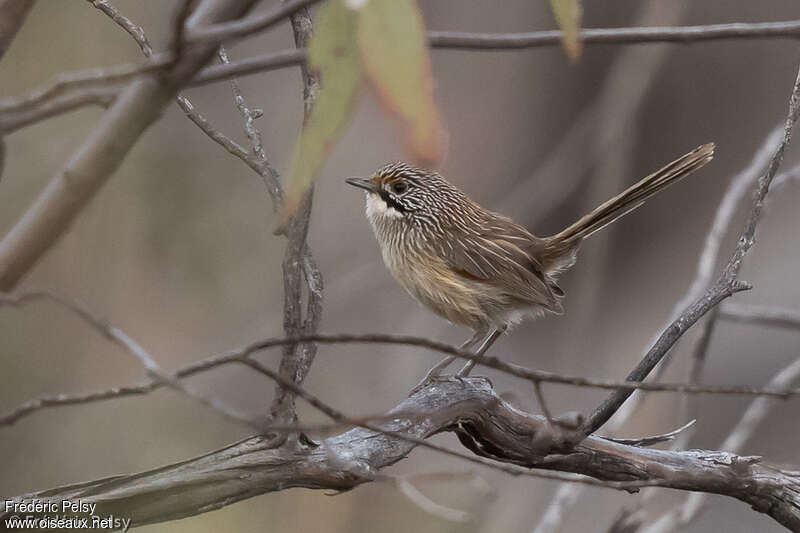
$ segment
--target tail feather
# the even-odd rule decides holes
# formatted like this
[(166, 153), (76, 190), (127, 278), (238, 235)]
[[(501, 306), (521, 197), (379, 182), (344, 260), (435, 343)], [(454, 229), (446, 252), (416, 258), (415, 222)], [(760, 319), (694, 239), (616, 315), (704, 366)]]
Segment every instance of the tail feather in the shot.
[(552, 248), (566, 250), (573, 247), (585, 238), (640, 206), (650, 197), (676, 182), (686, 177), (712, 160), (715, 147), (714, 142), (703, 145), (684, 155), (630, 187), (618, 195), (605, 202), (561, 232), (549, 238)]

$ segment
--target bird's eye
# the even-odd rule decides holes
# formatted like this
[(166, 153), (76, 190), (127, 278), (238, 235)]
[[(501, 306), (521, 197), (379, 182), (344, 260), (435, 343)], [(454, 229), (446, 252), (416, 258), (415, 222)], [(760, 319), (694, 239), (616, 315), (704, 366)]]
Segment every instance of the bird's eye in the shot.
[(392, 192), (398, 195), (401, 195), (407, 191), (408, 187), (408, 185), (404, 182), (400, 181), (395, 183), (391, 185)]

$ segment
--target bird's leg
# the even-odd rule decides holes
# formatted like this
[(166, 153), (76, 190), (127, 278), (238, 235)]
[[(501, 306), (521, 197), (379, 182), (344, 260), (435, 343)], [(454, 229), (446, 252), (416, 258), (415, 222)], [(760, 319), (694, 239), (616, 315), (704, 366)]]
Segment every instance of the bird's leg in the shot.
[[(506, 328), (506, 327), (499, 328), (490, 330), (483, 338), (478, 348), (475, 352), (475, 356), (479, 357), (483, 356), (498, 338), (502, 335)], [(476, 364), (476, 360), (469, 360), (456, 375), (458, 377), (464, 377), (468, 376)]]
[[(451, 355), (444, 358), (430, 369), (420, 383), (412, 389), (412, 392), (419, 390), (432, 379), (440, 375), (440, 373), (456, 359), (456, 356)], [(459, 347), (460, 350), (470, 350), (486, 337), (486, 332), (482, 330), (476, 330), (470, 338), (461, 345)]]

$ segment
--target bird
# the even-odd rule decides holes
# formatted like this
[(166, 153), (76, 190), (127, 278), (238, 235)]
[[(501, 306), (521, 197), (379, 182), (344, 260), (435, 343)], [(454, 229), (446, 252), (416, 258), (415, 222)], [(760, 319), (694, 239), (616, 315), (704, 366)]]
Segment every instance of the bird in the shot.
[[(435, 314), (454, 324), (471, 328), (472, 336), (460, 347), (476, 356), (458, 372), (458, 376), (468, 376), (475, 363), (502, 334), (524, 319), (563, 313), (565, 293), (558, 284), (559, 276), (575, 264), (578, 250), (583, 240), (642, 205), (647, 199), (712, 161), (715, 144), (707, 142), (642, 179), (554, 235), (538, 237), (508, 217), (484, 208), (437, 172), (402, 162), (388, 163), (368, 177), (346, 177), (346, 183), (364, 190), (366, 195), (366, 215), (379, 245), (384, 263), (395, 279), (407, 292)], [(456, 358), (451, 355), (431, 369), (425, 379), (436, 376)]]

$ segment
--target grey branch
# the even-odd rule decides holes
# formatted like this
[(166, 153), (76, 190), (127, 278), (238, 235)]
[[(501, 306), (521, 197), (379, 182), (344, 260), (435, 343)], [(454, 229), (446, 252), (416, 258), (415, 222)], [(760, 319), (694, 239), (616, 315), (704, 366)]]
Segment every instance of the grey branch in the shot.
[(738, 304), (730, 302), (720, 307), (720, 318), (732, 322), (748, 323), (787, 328), (800, 328), (800, 311), (772, 306), (752, 305)]
[[(311, 199), (310, 192), (303, 204), (305, 208), (298, 211), (286, 233), (289, 243), (284, 261), (285, 311), (285, 329), (288, 336), (316, 333), (322, 314), (323, 283), (321, 274), (305, 241), (309, 222)], [(262, 177), (272, 200), (273, 210), (279, 209), (283, 201), (283, 192), (277, 170), (271, 165), (261, 142), (261, 135), (254, 123), (258, 113), (247, 107), (237, 81), (233, 79), (232, 84), (235, 104), (245, 120), (245, 130), (250, 142), (251, 153), (213, 126), (193, 105), (184, 95), (177, 95), (176, 101), (188, 118), (213, 140), (247, 164)], [(315, 346), (309, 342), (298, 346), (286, 345), (281, 365), (282, 375), (296, 383), (301, 383), (308, 371), (316, 351)], [(152, 49), (144, 31), (112, 6), (102, 2), (103, 11), (134, 38), (146, 56), (152, 56)], [(298, 7), (299, 10), (289, 10), (297, 46), (306, 47), (311, 34), (311, 19), (306, 10)], [(285, 419), (294, 419), (293, 395), (279, 387), (272, 408), (272, 415)], [(308, 117), (318, 89), (317, 76), (303, 69), (304, 116)], [(176, 32), (182, 33), (184, 26), (182, 21), (188, 14), (189, 2), (185, 2), (179, 12)], [(303, 278), (307, 288), (306, 314), (304, 318), (301, 308), (303, 298), (302, 289)], [(230, 63), (227, 54), (222, 46), (218, 53), (223, 66)], [(179, 37), (176, 41), (176, 52), (183, 49)], [(38, 97), (48, 92), (40, 91)], [(61, 87), (56, 83), (51, 87)]]
[[(753, 401), (748, 407), (734, 428), (722, 444), (720, 449), (733, 453), (738, 453), (776, 404), (762, 397)], [(690, 494), (682, 504), (665, 513), (651, 525), (642, 529), (642, 533), (666, 533), (680, 528), (691, 522), (699, 513), (706, 503), (706, 496), (702, 494)], [(796, 360), (776, 374), (769, 382), (769, 386), (789, 387), (800, 381), (800, 358)]]
[[(176, 102), (188, 118), (203, 131), (206, 135), (233, 155), (239, 158), (261, 175), (274, 202), (282, 199), (277, 173), (269, 164), (265, 157), (261, 160), (255, 158), (233, 140), (216, 128), (200, 113), (186, 96), (179, 93), (176, 97)], [(105, 0), (87, 0), (95, 7), (99, 9), (133, 38), (146, 58), (153, 58), (153, 49), (143, 29)], [(171, 65), (183, 50), (182, 41), (186, 19), (190, 13), (192, 1), (185, 1), (179, 10), (175, 23), (174, 50), (168, 54), (161, 54), (155, 57), (155, 64)], [(28, 106), (44, 100), (50, 95), (57, 94), (69, 84), (69, 77), (57, 77), (51, 84), (30, 95), (28, 99), (21, 101), (24, 109)], [(72, 77), (73, 82), (93, 84), (99, 80), (97, 72), (88, 71), (85, 76)], [(122, 76), (132, 71), (123, 66), (114, 73)], [(4, 126), (0, 122), (0, 130)]]
[[(537, 227), (547, 214), (559, 209), (570, 195), (593, 174), (589, 169), (596, 168), (594, 182), (588, 186), (580, 209), (591, 209), (623, 188), (625, 159), (630, 160), (635, 136), (630, 133), (636, 126), (635, 118), (667, 59), (672, 57), (673, 48), (666, 45), (656, 45), (649, 47), (627, 47), (620, 50), (593, 102), (573, 121), (568, 130), (528, 179), (519, 181), (500, 203), (504, 210), (512, 213), (525, 212), (527, 226)], [(579, 294), (578, 317), (586, 325), (593, 321), (603, 277), (609, 274), (611, 268), (608, 241), (589, 247), (589, 260), (601, 266), (582, 278), (572, 294)], [(586, 487), (576, 484), (565, 484), (556, 491), (532, 533), (558, 533), (564, 518), (570, 515), (569, 509)], [(676, 2), (665, 3), (658, 0), (648, 0), (639, 4), (635, 20), (636, 27), (648, 26), (659, 22), (673, 26), (679, 24), (689, 5)], [(627, 402), (624, 410), (615, 416), (613, 426), (605, 428), (608, 433), (615, 434), (637, 410), (637, 405), (644, 396), (639, 394)], [(536, 198), (539, 208), (533, 210), (530, 205), (522, 205), (522, 198)], [(577, 158), (572, 155), (579, 152), (587, 155)], [(582, 261), (586, 264), (585, 254)]]
[[(190, 389), (181, 383), (175, 375), (168, 373), (161, 368), (153, 357), (144, 347), (122, 330), (95, 314), (79, 301), (47, 290), (29, 290), (15, 294), (8, 294), (0, 293), (0, 306), (22, 307), (29, 303), (40, 301), (52, 302), (73, 314), (102, 336), (120, 347), (135, 358), (146, 371), (153, 383), (159, 386), (167, 386), (204, 406), (211, 408), (238, 423), (245, 423), (252, 427), (257, 427), (254, 421), (218, 400), (214, 398), (208, 398)], [(44, 407), (48, 401), (39, 400), (40, 405)]]
[(470, 378), (460, 381), (439, 381), (419, 391), (389, 412), (397, 417), (380, 425), (379, 431), (357, 428), (323, 440), (315, 447), (286, 443), (276, 447), (271, 439), (253, 437), (195, 459), (133, 475), (118, 476), (25, 495), (19, 499), (42, 498), (55, 500), (78, 499), (98, 504), (98, 512), (132, 517), (134, 526), (197, 515), (260, 494), (296, 487), (344, 491), (375, 479), (380, 469), (401, 460), (418, 445), (418, 441), (444, 431), (454, 431), (467, 448), (496, 462), (531, 469), (552, 470), (590, 476), (614, 487), (658, 486), (719, 494), (739, 499), (791, 529), (800, 529), (800, 476), (756, 459), (722, 452), (697, 451), (675, 452), (626, 446), (591, 435), (572, 450), (566, 450), (543, 417), (522, 412), (501, 400), (484, 378)]
[[(677, 27), (602, 28), (582, 29), (580, 36), (583, 44), (690, 43), (714, 40), (737, 39), (800, 38), (800, 21), (783, 21), (758, 23), (734, 23)], [(443, 48), (477, 50), (501, 50), (553, 46), (561, 45), (561, 32), (557, 30), (501, 34), (435, 31), (428, 33), (431, 46)], [(277, 17), (285, 18), (289, 11), (306, 7), (320, 0), (295, 0), (273, 10), (237, 21), (194, 30), (187, 35), (190, 42), (219, 41), (241, 37), (262, 31)]]
[[(763, 210), (763, 206), (771, 183), (782, 161), (785, 150), (791, 139), (793, 129), (800, 113), (800, 69), (798, 71), (789, 100), (789, 110), (783, 126), (782, 137), (770, 160), (766, 174), (759, 179), (750, 213), (738, 242), (719, 279), (699, 298), (684, 310), (681, 314), (662, 334), (640, 362), (627, 377), (628, 380), (643, 381), (688, 328), (722, 301), (737, 292), (748, 289), (749, 285), (738, 280), (738, 276), (742, 261), (755, 242), (755, 232)], [(592, 414), (584, 425), (583, 430), (586, 435), (592, 434), (609, 420), (634, 390), (621, 389), (611, 394)]]
[[(703, 248), (698, 260), (694, 279), (685, 293), (674, 306), (670, 322), (675, 319), (685, 307), (702, 295), (707, 286), (712, 283), (714, 271), (721, 252), (722, 241), (730, 229), (731, 223), (739, 205), (766, 168), (782, 137), (782, 123), (774, 127), (754, 153), (748, 165), (732, 178), (717, 208), (714, 218), (705, 238)], [(711, 335), (711, 323), (707, 320), (698, 325), (700, 332), (692, 350), (693, 360), (690, 366), (689, 382), (692, 383), (699, 375), (702, 370), (702, 360), (696, 357), (703, 354)], [(645, 491), (635, 509), (621, 511), (619, 527), (634, 527), (628, 521), (635, 520), (640, 523), (644, 518), (643, 506), (657, 497), (658, 490)], [(692, 417), (692, 406), (685, 397), (681, 409), (684, 418)], [(688, 443), (692, 432), (688, 431), (682, 435), (674, 445), (682, 448)], [(663, 374), (671, 358), (671, 354), (667, 354), (656, 374), (656, 378)], [(782, 183), (790, 182), (785, 173), (775, 178), (773, 189), (777, 187), (780, 178)], [(726, 302), (716, 309), (724, 308), (732, 302)], [(628, 407), (629, 401), (625, 408), (629, 411)]]
[[(631, 44), (654, 43), (674, 43), (687, 44), (705, 41), (729, 39), (800, 38), (800, 21), (787, 21), (783, 22), (749, 23), (737, 23), (675, 27), (601, 28), (581, 30), (580, 37), (583, 44)], [(556, 30), (506, 34), (479, 34), (463, 32), (447, 32), (441, 31), (429, 32), (430, 43), (434, 47), (456, 49), (481, 50), (501, 50), (561, 45), (561, 32)]]
[[(128, 152), (148, 127), (159, 118), (163, 109), (182, 87), (191, 80), (213, 55), (216, 46), (194, 46), (162, 76), (140, 75), (130, 82), (100, 119), (97, 126), (83, 142), (63, 168), (59, 171), (12, 229), (0, 242), (0, 291), (10, 291), (19, 281), (60, 238), (83, 209), (117, 169)], [(255, 0), (203, 0), (187, 22), (189, 28), (242, 16)]]
[(220, 23), (209, 26), (192, 28), (186, 35), (187, 41), (192, 44), (214, 42), (220, 42), (233, 38), (238, 38), (260, 32), (270, 27), (279, 21), (289, 18), (300, 11), (320, 1), (321, 0), (284, 0), (281, 4), (269, 10), (249, 16), (240, 20)]
[(31, 8), (34, 4), (34, 0), (0, 0), (0, 58), (1, 60), (14, 38), (17, 32), (24, 22)]
[[(604, 44), (691, 43), (727, 39), (751, 39), (800, 38), (800, 20), (768, 23), (737, 23), (699, 26), (586, 29), (582, 33), (585, 44)], [(560, 45), (560, 31), (529, 32), (514, 34), (497, 34), (429, 31), (430, 46), (441, 49), (500, 50), (525, 49), (546, 46)], [(273, 52), (222, 65), (211, 66), (198, 73), (190, 85), (198, 85), (271, 70), (305, 64), (305, 48)], [(57, 91), (81, 91), (99, 83), (106, 83), (105, 92), (118, 90), (110, 85), (143, 73), (165, 68), (172, 63), (172, 52), (155, 55), (149, 62), (142, 65), (123, 65), (107, 68), (107, 74), (98, 74), (98, 70), (59, 74), (62, 82), (58, 84)], [(0, 128), (7, 132), (29, 124), (31, 120), (23, 121), (14, 114), (23, 112), (16, 107), (33, 105), (32, 97), (46, 90), (55, 90), (55, 80), (21, 98), (0, 100)], [(76, 109), (78, 97), (74, 95), (65, 102), (60, 102), (60, 107), (41, 118)], [(259, 16), (259, 24), (273, 19), (268, 12)], [(92, 105), (100, 102), (84, 100), (81, 105)]]
[[(290, 337), (316, 334), (322, 320), (323, 278), (307, 243), (314, 189), (312, 185), (307, 191), (282, 232), (288, 240), (282, 264), (284, 287), (284, 314), (283, 325), (285, 334)], [(301, 384), (308, 374), (317, 352), (316, 343), (306, 342), (285, 345), (279, 367), (280, 375), (295, 384)], [(294, 401), (294, 394), (284, 386), (278, 384), (270, 410), (271, 419), (282, 421), (292, 421), (297, 419)], [(313, 30), (311, 17), (307, 9), (303, 7), (293, 12), (290, 18), (296, 47), (302, 49), (308, 46)], [(320, 88), (319, 80), (316, 74), (303, 65), (301, 71), (303, 86), (304, 124), (309, 120)], [(302, 308), (304, 284), (306, 296), (305, 312)], [(293, 4), (291, 0), (283, 5)]]
[[(746, 386), (704, 386), (681, 383), (659, 383), (610, 380), (561, 374), (530, 369), (506, 362), (496, 356), (484, 356), (479, 360), (482, 365), (534, 382), (558, 383), (563, 385), (614, 390), (618, 389), (700, 394), (751, 395), (782, 399), (800, 396), (800, 388), (754, 388)], [(356, 343), (418, 346), (466, 360), (478, 360), (478, 356), (454, 346), (422, 338), (404, 336), (371, 334), (362, 335), (340, 334), (333, 335), (315, 334), (303, 337), (265, 339), (243, 347), (207, 357), (177, 370), (173, 375), (178, 378), (184, 378), (229, 364), (236, 363), (260, 351), (275, 347), (310, 342), (322, 344), (345, 344)], [(148, 382), (84, 394), (47, 396), (27, 401), (10, 412), (0, 417), (0, 426), (13, 424), (20, 419), (44, 408), (82, 404), (136, 395), (147, 394), (163, 386), (162, 382), (153, 380)]]
[[(153, 56), (153, 49), (142, 28), (120, 13), (113, 5), (109, 4), (107, 0), (87, 0), (91, 5), (102, 12), (116, 24), (129, 34), (139, 46), (144, 55), (148, 57)], [(182, 26), (188, 13), (183, 17), (176, 17), (176, 27), (178, 24), (179, 19)], [(176, 39), (178, 36), (176, 32)]]
[[(676, 306), (676, 312), (697, 297), (711, 281), (715, 265), (720, 251), (722, 239), (729, 230), (731, 221), (741, 200), (761, 175), (781, 142), (784, 127), (780, 124), (769, 134), (749, 165), (733, 179), (717, 210), (712, 226), (707, 235), (705, 245), (698, 264), (696, 277), (687, 293)], [(689, 382), (695, 383), (700, 380), (706, 360), (706, 356), (719, 314), (719, 308), (714, 308), (698, 326), (699, 332), (692, 351), (692, 358), (689, 374)], [(687, 401), (684, 407), (688, 412), (692, 408)]]

